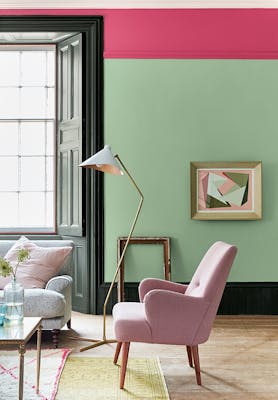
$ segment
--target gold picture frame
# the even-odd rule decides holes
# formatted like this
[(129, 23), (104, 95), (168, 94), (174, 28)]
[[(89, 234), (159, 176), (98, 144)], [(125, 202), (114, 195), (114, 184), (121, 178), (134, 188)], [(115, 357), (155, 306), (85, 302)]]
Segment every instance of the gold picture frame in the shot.
[[(129, 243), (130, 245), (135, 244), (157, 244), (163, 246), (164, 266), (164, 279), (171, 281), (171, 272), (170, 249), (170, 237), (131, 237)], [(125, 301), (124, 284), (124, 272), (125, 268), (124, 263), (124, 258), (123, 258), (120, 269), (119, 273), (118, 286), (118, 301), (121, 302)], [(125, 245), (128, 237), (119, 237), (117, 241), (118, 257), (118, 263), (120, 259)]]
[(190, 162), (191, 188), (191, 218), (197, 220), (257, 220), (262, 219), (262, 186), (261, 182), (262, 166), (261, 161), (241, 162), (194, 162)]

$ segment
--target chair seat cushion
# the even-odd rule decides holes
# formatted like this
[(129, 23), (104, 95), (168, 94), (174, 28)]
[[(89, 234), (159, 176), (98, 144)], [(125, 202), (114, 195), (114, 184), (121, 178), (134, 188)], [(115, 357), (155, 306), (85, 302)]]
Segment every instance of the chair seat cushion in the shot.
[(60, 317), (65, 314), (65, 299), (63, 295), (54, 291), (50, 290), (40, 289), (25, 289), (24, 298), (24, 316), (29, 317), (38, 317), (49, 318)]
[(151, 329), (146, 319), (144, 303), (128, 302), (121, 302), (116, 304), (113, 308), (114, 331), (117, 341), (124, 342), (142, 342), (151, 343), (152, 341)]

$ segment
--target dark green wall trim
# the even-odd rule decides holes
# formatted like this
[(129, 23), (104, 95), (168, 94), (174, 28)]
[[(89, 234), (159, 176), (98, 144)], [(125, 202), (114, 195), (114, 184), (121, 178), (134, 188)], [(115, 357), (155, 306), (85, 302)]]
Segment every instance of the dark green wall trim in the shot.
[[(278, 315), (278, 282), (258, 282), (250, 283), (242, 282), (240, 283), (227, 283), (222, 299), (218, 312), (219, 315)], [(138, 294), (138, 283), (125, 283), (125, 293), (126, 301), (139, 301)], [(108, 289), (108, 284), (101, 286), (99, 293), (99, 304), (103, 303), (104, 296)], [(116, 288), (113, 294), (113, 304), (115, 304), (117, 300)], [(108, 307), (108, 312), (111, 313), (111, 301)], [(102, 315), (102, 308), (98, 309), (98, 313)]]
[[(107, 292), (108, 292), (110, 284), (109, 283), (105, 283), (98, 286), (98, 295), (97, 308), (96, 313), (99, 315), (103, 314), (103, 306)], [(117, 291), (116, 284), (109, 299), (106, 310), (107, 314), (111, 314), (112, 308), (117, 302)], [(128, 290), (128, 286), (132, 285), (132, 291), (133, 297), (134, 295), (136, 299), (134, 300), (132, 296), (128, 296), (128, 301), (133, 301), (138, 301), (138, 295), (137, 298), (136, 298), (136, 294), (138, 290), (138, 284), (128, 284), (125, 288), (126, 292)]]
[(241, 314), (246, 315), (278, 315), (278, 307), (277, 303), (278, 297), (278, 282), (253, 282), (249, 283), (245, 282), (243, 283), (227, 283), (218, 312), (218, 314), (225, 315), (237, 315)]

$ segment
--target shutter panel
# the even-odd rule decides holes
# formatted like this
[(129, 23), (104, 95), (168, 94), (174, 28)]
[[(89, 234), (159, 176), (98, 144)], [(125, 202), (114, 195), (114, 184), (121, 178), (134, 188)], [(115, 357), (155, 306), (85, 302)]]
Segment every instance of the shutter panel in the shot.
[(59, 43), (57, 47), (58, 65), (57, 85), (58, 89), (57, 104), (58, 117), (57, 124), (57, 230), (59, 234), (73, 236), (82, 236), (83, 232), (82, 223), (82, 172), (80, 167), (78, 167), (82, 160), (82, 34), (79, 34)]

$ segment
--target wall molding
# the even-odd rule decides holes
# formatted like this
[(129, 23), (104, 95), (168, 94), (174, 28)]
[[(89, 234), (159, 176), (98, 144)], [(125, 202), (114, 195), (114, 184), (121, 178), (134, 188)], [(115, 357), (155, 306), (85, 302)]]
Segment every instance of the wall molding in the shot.
[(135, 59), (190, 59), (194, 60), (207, 59), (230, 59), (237, 60), (235, 59), (250, 60), (259, 60), (263, 59), (268, 60), (274, 60), (278, 59), (278, 51), (262, 51), (256, 50), (248, 52), (249, 51), (236, 51), (232, 52), (219, 50), (207, 51), (201, 49), (194, 51), (178, 51), (156, 52), (140, 51), (136, 52), (128, 51), (106, 51), (104, 58), (115, 59), (128, 59), (126, 58)]
[[(278, 310), (277, 302), (278, 294), (278, 282), (228, 282), (226, 285), (220, 306), (218, 312), (219, 315), (278, 315)], [(125, 283), (125, 301), (139, 301), (138, 294), (138, 283)], [(99, 287), (98, 307), (97, 312), (98, 314), (102, 314), (102, 306), (109, 284), (105, 283)], [(108, 305), (107, 312), (111, 313), (112, 306), (117, 302), (117, 293), (115, 288), (112, 294), (112, 299)]]
[(113, 9), (135, 8), (133, 9), (167, 9), (190, 8), (238, 8), (278, 8), (278, 0), (231, 0), (227, 1), (219, 0), (116, 0), (77, 0), (50, 0), (46, 1), (30, 0), (0, 0), (0, 9), (45, 9), (49, 8), (58, 9), (60, 8), (83, 9), (89, 8), (104, 9), (108, 8)]

